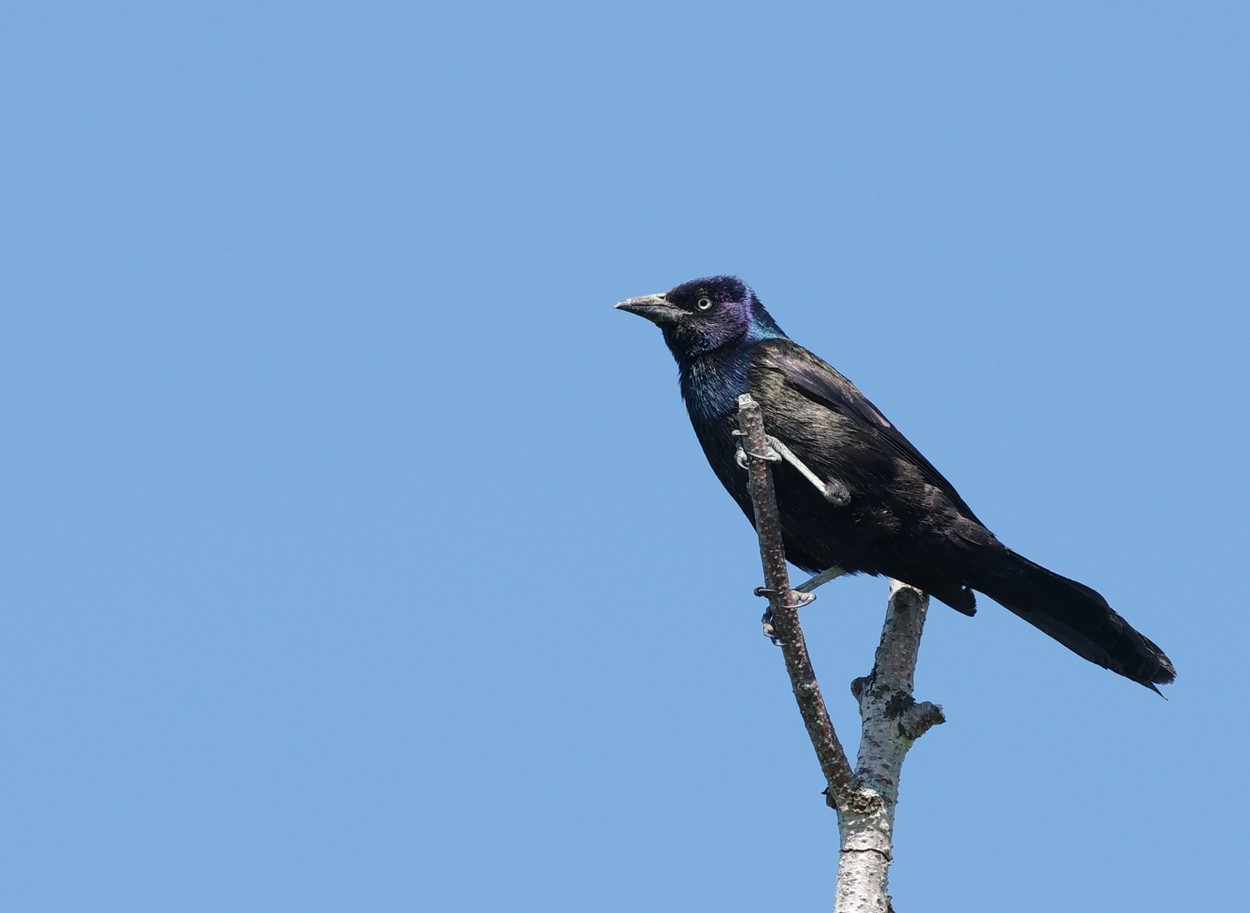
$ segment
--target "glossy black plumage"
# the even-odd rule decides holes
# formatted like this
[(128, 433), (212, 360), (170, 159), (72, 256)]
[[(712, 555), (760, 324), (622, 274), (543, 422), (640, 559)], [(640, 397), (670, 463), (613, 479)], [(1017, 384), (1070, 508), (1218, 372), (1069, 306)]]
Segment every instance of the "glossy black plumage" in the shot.
[(746, 476), (735, 460), (736, 398), (749, 391), (760, 404), (767, 432), (783, 443), (821, 479), (842, 482), (852, 494), (846, 506), (834, 506), (790, 463), (775, 464), (774, 474), (787, 558), (812, 574), (837, 565), (849, 572), (891, 576), (913, 585), (967, 615), (975, 612), (974, 590), (982, 592), (1087, 659), (1152, 688), (1176, 677), (1167, 655), (1119, 616), (1096, 591), (1029, 561), (1001, 544), (936, 468), (841, 373), (785, 336), (750, 288), (734, 277), (720, 276), (686, 282), (664, 294), (631, 299), (617, 305), (657, 323), (679, 366), (681, 389), (694, 429), (713, 470), (749, 518), (754, 520)]

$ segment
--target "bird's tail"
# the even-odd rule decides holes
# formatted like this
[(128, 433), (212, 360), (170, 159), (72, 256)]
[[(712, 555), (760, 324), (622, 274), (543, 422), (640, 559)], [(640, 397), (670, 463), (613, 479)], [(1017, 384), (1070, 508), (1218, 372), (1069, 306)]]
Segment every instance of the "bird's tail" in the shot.
[(966, 584), (983, 593), (1086, 659), (1140, 683), (1158, 692), (1156, 685), (1173, 682), (1176, 675), (1172, 662), (1158, 646), (1135, 629), (1109, 606), (1101, 595), (1087, 586), (1057, 574), (996, 543), (997, 548), (981, 553), (982, 559), (970, 568)]

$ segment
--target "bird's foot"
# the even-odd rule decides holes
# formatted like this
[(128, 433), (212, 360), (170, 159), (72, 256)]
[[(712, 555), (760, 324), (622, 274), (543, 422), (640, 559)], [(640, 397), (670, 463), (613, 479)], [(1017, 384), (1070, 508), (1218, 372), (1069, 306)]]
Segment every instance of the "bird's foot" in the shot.
[[(746, 435), (743, 431), (736, 429), (730, 432), (736, 438), (735, 461), (739, 468), (745, 470), (749, 470), (748, 455), (768, 462), (780, 462), (784, 458), (777, 451), (771, 450), (764, 454), (747, 454), (741, 439)], [(771, 445), (775, 440), (770, 436), (767, 439)]]
[[(765, 587), (757, 587), (754, 591), (755, 596), (770, 598), (770, 604), (764, 613), (761, 619), (763, 634), (767, 637), (776, 645), (782, 644), (775, 631), (773, 623), (774, 619), (774, 614), (772, 609), (771, 598), (777, 594), (775, 590)], [(797, 590), (790, 590), (795, 600), (790, 607), (797, 610), (815, 600), (815, 595), (808, 592), (801, 592)]]

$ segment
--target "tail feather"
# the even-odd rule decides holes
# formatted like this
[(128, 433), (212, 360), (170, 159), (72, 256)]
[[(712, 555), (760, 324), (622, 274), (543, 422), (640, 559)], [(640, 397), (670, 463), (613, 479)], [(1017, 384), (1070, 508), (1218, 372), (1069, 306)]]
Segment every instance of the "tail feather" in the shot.
[(966, 582), (1084, 658), (1159, 692), (1156, 684), (1170, 684), (1176, 677), (1175, 667), (1164, 652), (1113, 610), (1101, 595), (1089, 587), (1050, 571), (1000, 545), (996, 549), (982, 551)]

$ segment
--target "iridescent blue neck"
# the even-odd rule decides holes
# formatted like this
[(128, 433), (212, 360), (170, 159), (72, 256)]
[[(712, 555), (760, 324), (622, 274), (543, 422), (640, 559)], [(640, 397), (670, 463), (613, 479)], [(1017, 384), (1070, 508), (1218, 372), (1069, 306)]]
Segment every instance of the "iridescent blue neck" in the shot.
[(750, 342), (744, 336), (737, 344), (712, 351), (680, 364), (680, 382), (682, 395), (692, 419), (707, 421), (719, 419), (737, 408), (737, 397), (749, 389), (748, 371), (751, 361), (751, 353), (755, 343), (766, 338), (772, 338), (777, 334), (768, 334)]
[(785, 338), (785, 334), (769, 314), (761, 306), (757, 306), (755, 312), (746, 332), (742, 338), (742, 342), (746, 344), (754, 344), (766, 339), (775, 338)]

